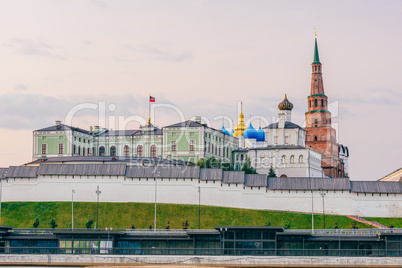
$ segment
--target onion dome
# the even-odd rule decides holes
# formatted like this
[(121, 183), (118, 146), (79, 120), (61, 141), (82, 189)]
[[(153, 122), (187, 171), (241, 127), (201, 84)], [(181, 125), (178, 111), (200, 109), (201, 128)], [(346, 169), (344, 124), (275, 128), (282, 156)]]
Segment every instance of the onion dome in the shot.
[(241, 111), (239, 115), (239, 124), (235, 127), (233, 136), (235, 137), (239, 137), (243, 136), (244, 132), (247, 128), (245, 124), (244, 123), (244, 114), (242, 112), (242, 101), (241, 103)]
[(235, 131), (234, 130), (233, 128), (230, 133), (231, 136), (233, 136)]
[(258, 142), (262, 142), (265, 141), (265, 133), (262, 129), (260, 125), (259, 128), (257, 132), (258, 136), (257, 134), (257, 140)]
[(287, 96), (287, 94), (285, 94), (285, 96), (284, 100), (280, 103), (278, 105), (279, 110), (291, 110), (293, 109), (293, 105), (292, 103), (288, 101)]
[(230, 135), (230, 133), (226, 130), (224, 126), (222, 125), (221, 131), (225, 134)]
[(256, 139), (258, 138), (258, 134), (257, 130), (255, 130), (251, 123), (250, 123), (249, 127), (244, 131), (243, 136), (246, 139)]

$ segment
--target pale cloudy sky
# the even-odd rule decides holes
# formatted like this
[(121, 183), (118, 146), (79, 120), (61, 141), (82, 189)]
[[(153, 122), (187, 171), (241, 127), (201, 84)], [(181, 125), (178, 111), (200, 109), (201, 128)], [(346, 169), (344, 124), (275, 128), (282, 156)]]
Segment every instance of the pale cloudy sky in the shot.
[[(84, 103), (115, 105), (116, 109), (108, 112), (109, 116), (128, 116), (137, 115), (147, 119), (149, 93), (156, 97), (158, 104), (170, 104), (179, 107), (187, 119), (195, 115), (204, 115), (218, 128), (222, 121), (213, 119), (218, 116), (227, 116), (237, 121), (237, 103), (242, 100), (246, 117), (261, 115), (270, 120), (278, 112), (277, 105), (286, 93), (295, 107), (292, 116), (295, 123), (303, 125), (309, 91), (314, 40), (314, 26), (317, 26), (320, 56), (323, 66), (325, 91), (337, 115), (333, 120), (339, 129), (339, 142), (350, 148), (350, 177), (355, 180), (376, 180), (402, 166), (400, 155), (402, 146), (401, 102), (402, 46), (402, 1), (283, 1), (189, 0), (185, 1), (83, 0), (0, 0), (0, 166), (18, 165), (30, 161), (32, 153), (32, 130), (52, 125), (58, 118), (64, 121), (67, 114), (74, 106)], [(73, 120), (75, 126), (86, 128), (99, 123), (96, 111), (86, 110), (76, 114)], [(179, 115), (171, 110), (161, 108), (156, 110), (155, 124), (162, 126), (180, 121)], [(253, 124), (258, 127), (258, 119)]]

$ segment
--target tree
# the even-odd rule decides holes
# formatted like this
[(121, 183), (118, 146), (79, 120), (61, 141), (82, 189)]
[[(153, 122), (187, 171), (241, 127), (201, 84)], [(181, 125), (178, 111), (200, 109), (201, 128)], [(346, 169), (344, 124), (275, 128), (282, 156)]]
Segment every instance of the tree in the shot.
[(224, 171), (228, 171), (233, 170), (233, 167), (231, 163), (225, 162), (223, 163), (221, 163), (221, 167)]
[(201, 168), (205, 168), (205, 160), (206, 159), (202, 158), (198, 160), (196, 164), (198, 166)]
[(245, 172), (245, 174), (257, 174), (256, 169), (251, 166), (251, 162), (249, 157), (247, 157), (245, 162), (241, 170)]
[(50, 221), (50, 227), (54, 229), (55, 228), (58, 226), (55, 220), (52, 218)]
[(94, 220), (90, 219), (85, 225), (85, 226), (87, 229), (91, 229), (94, 222)]
[(271, 165), (269, 172), (268, 177), (277, 177), (277, 176), (272, 166)]
[(38, 227), (40, 223), (38, 218), (36, 218), (33, 224), (33, 228), (38, 228)]

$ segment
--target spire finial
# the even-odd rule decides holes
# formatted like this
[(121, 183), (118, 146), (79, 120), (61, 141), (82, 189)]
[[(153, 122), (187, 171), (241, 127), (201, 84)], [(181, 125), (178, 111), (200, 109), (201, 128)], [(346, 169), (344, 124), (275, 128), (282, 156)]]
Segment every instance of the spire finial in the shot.
[(317, 31), (315, 26), (314, 28), (315, 34), (315, 38), (317, 38)]
[(315, 40), (314, 55), (314, 59), (313, 64), (317, 63), (320, 64), (318, 49), (317, 40), (317, 32), (315, 27)]
[(222, 126), (224, 126), (224, 117), (222, 117)]
[(242, 100), (241, 102), (241, 113), (242, 111)]

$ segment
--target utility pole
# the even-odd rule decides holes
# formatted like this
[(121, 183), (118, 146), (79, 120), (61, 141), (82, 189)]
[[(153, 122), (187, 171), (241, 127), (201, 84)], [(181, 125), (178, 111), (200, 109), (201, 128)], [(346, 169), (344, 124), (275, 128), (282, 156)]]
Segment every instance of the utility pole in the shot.
[(73, 208), (74, 210), (73, 203), (74, 199), (73, 199), (75, 191), (76, 190), (72, 189), (72, 231), (74, 228), (74, 211)]
[(200, 226), (200, 207), (201, 193), (200, 186), (198, 187), (199, 197), (199, 216), (198, 214), (199, 218), (199, 223), (198, 227), (200, 227), (197, 229), (201, 229)]
[(319, 190), (320, 195), (322, 196), (323, 206), (323, 225), (325, 230), (326, 225), (325, 224), (325, 209), (324, 202), (324, 198), (326, 194), (321, 187)]
[(97, 215), (96, 226), (94, 227), (99, 228), (98, 220), (99, 212), (99, 196), (101, 193), (100, 189), (99, 191), (99, 186), (97, 186), (97, 192), (96, 190), (97, 198)]
[(313, 194), (313, 185), (311, 177), (310, 168), (310, 149), (309, 147), (308, 156), (308, 173), (310, 182), (312, 198), (312, 235), (314, 232), (314, 212), (313, 197), (314, 197)]

